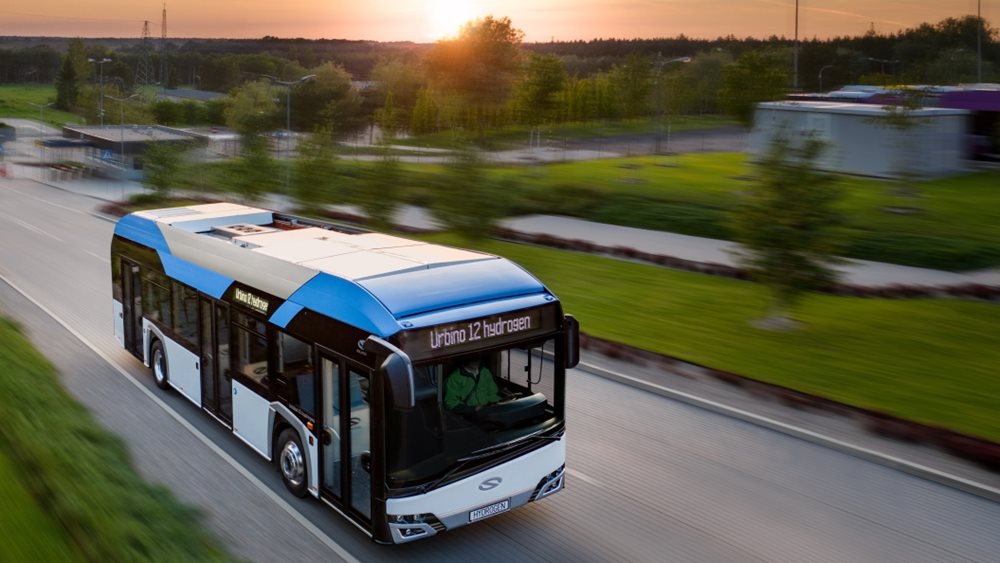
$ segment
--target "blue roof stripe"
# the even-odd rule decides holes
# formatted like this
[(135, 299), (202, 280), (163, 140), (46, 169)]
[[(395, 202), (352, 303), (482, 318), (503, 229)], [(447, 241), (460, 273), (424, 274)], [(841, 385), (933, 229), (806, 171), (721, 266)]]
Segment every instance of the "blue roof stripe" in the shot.
[(494, 259), (458, 264), (450, 264), (402, 274), (393, 274), (362, 280), (357, 282), (377, 297), (396, 318), (400, 319), (433, 311), (471, 304), (545, 292), (545, 286), (533, 276), (515, 264), (505, 259)]
[(286, 300), (272, 315), (269, 320), (273, 324), (284, 329), (299, 312), (304, 308), (302, 305)]
[(159, 227), (155, 221), (131, 214), (121, 218), (116, 224), (115, 229), (115, 234), (162, 252), (169, 252), (168, 246)]
[(165, 271), (168, 276), (192, 287), (217, 299), (223, 296), (234, 280), (205, 268), (178, 258), (161, 249), (158, 253)]
[(292, 294), (287, 300), (319, 313), (352, 325), (384, 338), (396, 333), (401, 327), (386, 307), (370, 293), (355, 283), (326, 273), (319, 273)]

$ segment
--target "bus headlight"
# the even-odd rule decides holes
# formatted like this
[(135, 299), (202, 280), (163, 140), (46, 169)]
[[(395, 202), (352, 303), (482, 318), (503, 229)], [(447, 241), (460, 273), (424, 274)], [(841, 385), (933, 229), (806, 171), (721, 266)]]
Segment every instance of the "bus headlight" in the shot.
[(564, 485), (565, 464), (556, 470), (541, 479), (535, 490), (530, 500), (533, 501), (539, 500), (556, 492), (562, 489)]
[(434, 514), (427, 513), (418, 515), (388, 515), (388, 519), (389, 527), (395, 543), (402, 543), (434, 535), (439, 531), (443, 531), (444, 527)]

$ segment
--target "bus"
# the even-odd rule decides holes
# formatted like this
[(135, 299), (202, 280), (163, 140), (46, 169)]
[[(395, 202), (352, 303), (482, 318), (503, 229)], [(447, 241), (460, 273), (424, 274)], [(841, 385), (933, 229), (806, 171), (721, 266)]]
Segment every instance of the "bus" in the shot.
[(111, 243), (114, 331), (119, 343), (148, 367), (157, 386), (188, 398), (276, 467), (288, 491), (299, 497), (311, 496), (340, 513), (378, 543), (404, 543), (482, 520), (545, 498), (565, 488), (565, 371), (578, 364), (579, 325), (541, 281), (504, 258), (231, 203), (213, 203), (135, 212), (118, 220)]

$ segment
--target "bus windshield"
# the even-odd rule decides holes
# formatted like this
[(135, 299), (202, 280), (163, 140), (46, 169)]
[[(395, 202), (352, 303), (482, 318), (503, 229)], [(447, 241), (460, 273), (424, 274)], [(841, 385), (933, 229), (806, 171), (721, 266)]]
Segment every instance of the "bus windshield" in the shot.
[(414, 365), (416, 404), (415, 409), (390, 412), (387, 436), (388, 479), (391, 487), (415, 486), (453, 474), (457, 466), (515, 447), (560, 424), (556, 403), (563, 398), (557, 397), (556, 370), (554, 360), (555, 340), (550, 339), (504, 349), (471, 354)]

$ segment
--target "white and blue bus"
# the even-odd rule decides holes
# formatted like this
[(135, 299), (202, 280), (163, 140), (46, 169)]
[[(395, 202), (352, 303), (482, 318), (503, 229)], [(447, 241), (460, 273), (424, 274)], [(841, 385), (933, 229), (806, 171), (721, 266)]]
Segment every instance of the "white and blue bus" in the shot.
[[(287, 488), (297, 496), (310, 495), (331, 506), (380, 543), (403, 543), (480, 520), (547, 497), (563, 488), (565, 463), (565, 372), (578, 362), (578, 325), (546, 287), (519, 266), (496, 256), (353, 229), (242, 205), (219, 203), (136, 212), (118, 221), (111, 246), (115, 333), (122, 346), (150, 367), (157, 386), (179, 392), (232, 431), (234, 435), (276, 465)], [(473, 384), (455, 380), (476, 371)]]

